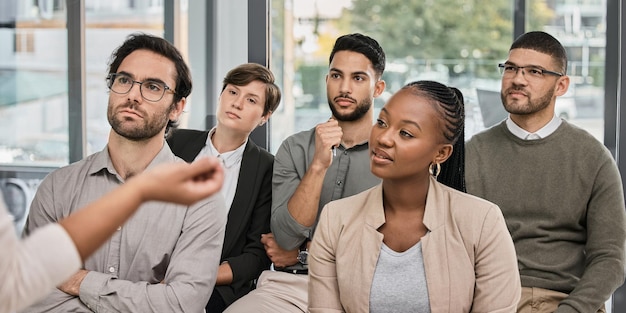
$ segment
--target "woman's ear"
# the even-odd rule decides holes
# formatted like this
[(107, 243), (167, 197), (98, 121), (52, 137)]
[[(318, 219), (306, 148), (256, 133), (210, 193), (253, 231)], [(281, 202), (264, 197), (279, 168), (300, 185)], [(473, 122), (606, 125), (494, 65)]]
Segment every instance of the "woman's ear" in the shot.
[(443, 163), (451, 156), (453, 149), (453, 148), (452, 144), (445, 144), (441, 146), (440, 147), (435, 157), (435, 163), (439, 163), (439, 164)]
[(269, 119), (273, 112), (271, 111), (269, 111), (269, 112), (265, 114), (262, 118), (263, 119), (259, 122), (258, 126), (261, 126), (265, 124)]

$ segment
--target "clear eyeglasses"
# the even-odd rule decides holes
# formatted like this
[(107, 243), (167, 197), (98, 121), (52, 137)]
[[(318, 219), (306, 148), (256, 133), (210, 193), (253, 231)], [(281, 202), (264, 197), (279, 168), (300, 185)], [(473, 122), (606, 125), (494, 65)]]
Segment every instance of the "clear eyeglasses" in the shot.
[(145, 100), (152, 102), (156, 102), (162, 99), (167, 90), (173, 94), (177, 93), (163, 82), (155, 80), (147, 80), (142, 82), (133, 80), (130, 76), (122, 73), (112, 73), (107, 76), (107, 85), (110, 90), (118, 94), (125, 94), (131, 91), (134, 84), (140, 84), (140, 93)]
[(501, 63), (498, 66), (503, 77), (507, 78), (511, 78), (515, 77), (520, 69), (522, 70), (522, 74), (525, 78), (529, 79), (540, 79), (544, 78), (546, 74), (557, 76), (564, 76), (563, 73), (556, 72), (540, 68), (536, 66), (516, 66), (511, 64)]

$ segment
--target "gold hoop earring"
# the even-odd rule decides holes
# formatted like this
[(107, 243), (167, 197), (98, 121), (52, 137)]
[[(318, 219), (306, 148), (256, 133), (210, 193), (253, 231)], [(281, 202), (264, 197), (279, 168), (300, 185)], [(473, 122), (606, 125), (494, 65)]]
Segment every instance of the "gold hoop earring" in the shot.
[(440, 163), (431, 163), (429, 167), (429, 173), (433, 176), (435, 177), (435, 180), (441, 172), (441, 167)]

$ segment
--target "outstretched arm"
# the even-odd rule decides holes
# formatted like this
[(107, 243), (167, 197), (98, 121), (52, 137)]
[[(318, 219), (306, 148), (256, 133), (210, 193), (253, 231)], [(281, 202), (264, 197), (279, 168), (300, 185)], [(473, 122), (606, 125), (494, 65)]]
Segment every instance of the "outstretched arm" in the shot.
[(211, 195), (220, 190), (223, 179), (223, 170), (216, 158), (198, 160), (190, 164), (183, 163), (163, 164), (130, 179), (125, 184), (63, 220), (58, 223), (67, 231), (74, 243), (83, 261), (106, 241), (135, 211), (141, 203), (152, 200), (178, 203), (188, 205)]
[[(117, 229), (137, 208), (144, 201), (152, 200), (169, 201), (188, 204), (206, 197), (220, 189), (223, 178), (223, 172), (217, 160), (200, 160), (192, 165), (183, 163), (165, 164), (137, 176), (112, 192), (58, 223), (51, 223), (32, 232), (32, 234), (20, 241), (15, 234), (11, 221), (0, 197), (0, 242), (5, 252), (0, 259), (0, 272), (5, 273), (4, 282), (0, 288), (0, 312), (16, 311), (38, 301), (75, 272), (80, 267), (81, 261), (85, 259)], [(106, 218), (96, 218), (102, 216), (104, 211), (108, 212)]]

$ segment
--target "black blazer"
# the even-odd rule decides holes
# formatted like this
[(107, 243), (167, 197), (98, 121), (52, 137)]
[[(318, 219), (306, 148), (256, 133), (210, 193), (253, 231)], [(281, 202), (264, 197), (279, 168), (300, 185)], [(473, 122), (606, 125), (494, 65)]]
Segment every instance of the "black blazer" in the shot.
[[(262, 234), (270, 232), (270, 224), (272, 177), (274, 156), (248, 139), (243, 155), (239, 177), (233, 201), (228, 215), (221, 261), (228, 261), (233, 273), (233, 281), (230, 285), (216, 286), (215, 290), (220, 293), (227, 306), (253, 289), (253, 280), (257, 278), (263, 270), (269, 269), (271, 263), (260, 240)], [(167, 141), (174, 154), (188, 162), (192, 162), (205, 145), (209, 132), (185, 129), (176, 129), (168, 136)]]

